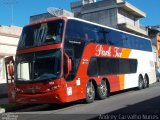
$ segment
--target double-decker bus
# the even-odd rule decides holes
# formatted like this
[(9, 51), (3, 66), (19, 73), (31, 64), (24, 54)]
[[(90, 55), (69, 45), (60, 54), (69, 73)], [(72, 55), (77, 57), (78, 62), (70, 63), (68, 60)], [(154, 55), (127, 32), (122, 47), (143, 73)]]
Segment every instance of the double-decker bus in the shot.
[[(18, 46), (15, 60), (14, 64), (14, 68), (11, 69), (7, 78), (12, 82), (8, 82), (9, 90), (9, 97), (11, 102), (27, 104), (32, 103), (64, 103), (83, 99), (88, 103), (93, 102), (95, 98), (104, 99), (112, 92), (123, 90), (136, 87), (142, 89), (149, 87), (149, 84), (156, 82), (154, 60), (154, 56), (152, 51), (152, 47), (150, 39), (139, 36), (126, 32), (105, 26), (83, 20), (77, 18), (65, 17), (58, 17), (54, 18), (51, 18), (44, 21), (33, 23), (24, 27)], [(9, 66), (11, 60), (7, 59)], [(5, 67), (10, 68), (12, 67)]]

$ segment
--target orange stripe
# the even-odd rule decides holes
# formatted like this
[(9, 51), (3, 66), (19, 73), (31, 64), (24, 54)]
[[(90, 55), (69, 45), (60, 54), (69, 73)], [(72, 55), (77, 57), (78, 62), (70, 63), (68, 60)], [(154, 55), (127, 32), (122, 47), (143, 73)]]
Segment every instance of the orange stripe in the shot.
[(130, 52), (131, 54), (131, 49), (123, 48), (122, 50), (122, 54), (121, 58), (129, 58)]
[(124, 75), (119, 75), (120, 88), (120, 90), (124, 90)]
[[(123, 48), (122, 50), (122, 54), (121, 58), (129, 58), (130, 52), (131, 54), (131, 49)], [(120, 90), (124, 90), (124, 83), (125, 75), (119, 75), (120, 89)]]

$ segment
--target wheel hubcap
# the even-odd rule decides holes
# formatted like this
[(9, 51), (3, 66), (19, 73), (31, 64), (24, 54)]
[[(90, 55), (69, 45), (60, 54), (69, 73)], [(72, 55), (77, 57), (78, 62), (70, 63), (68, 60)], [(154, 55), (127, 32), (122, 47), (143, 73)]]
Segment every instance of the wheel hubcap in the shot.
[(147, 87), (147, 79), (145, 77), (144, 82), (144, 87)]
[(106, 85), (102, 84), (101, 83), (100, 90), (102, 95), (105, 96), (107, 91)]
[(93, 97), (94, 92), (91, 86), (90, 85), (87, 89), (87, 95), (89, 99), (92, 99)]
[(140, 88), (143, 86), (143, 81), (141, 79), (139, 84)]

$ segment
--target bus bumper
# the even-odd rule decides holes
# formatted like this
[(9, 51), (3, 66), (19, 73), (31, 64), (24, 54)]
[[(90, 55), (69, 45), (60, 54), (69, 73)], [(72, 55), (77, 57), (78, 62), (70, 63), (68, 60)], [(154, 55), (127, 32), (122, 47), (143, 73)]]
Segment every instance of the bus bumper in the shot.
[(62, 100), (59, 95), (54, 93), (55, 92), (46, 92), (48, 93), (36, 94), (27, 94), (17, 93), (15, 97), (15, 103), (26, 104), (42, 104), (55, 103), (59, 104), (65, 102), (63, 101)]

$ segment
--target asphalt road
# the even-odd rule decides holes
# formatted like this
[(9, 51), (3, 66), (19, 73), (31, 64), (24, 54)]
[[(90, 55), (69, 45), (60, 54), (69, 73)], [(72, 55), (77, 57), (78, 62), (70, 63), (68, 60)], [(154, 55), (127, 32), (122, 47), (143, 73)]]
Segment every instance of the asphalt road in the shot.
[(2, 116), (5, 117), (18, 118), (18, 120), (64, 120), (75, 120), (96, 119), (103, 119), (107, 120), (111, 119), (113, 120), (120, 119), (124, 120), (125, 119), (160, 119), (160, 82), (152, 85), (149, 88), (141, 90), (134, 90), (136, 89), (129, 90), (122, 92), (114, 93), (108, 98), (104, 100), (95, 100), (95, 102), (90, 104), (85, 104), (84, 102), (80, 101), (72, 103), (61, 105), (42, 105), (36, 106), (10, 113), (8, 113)]

